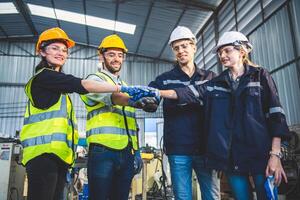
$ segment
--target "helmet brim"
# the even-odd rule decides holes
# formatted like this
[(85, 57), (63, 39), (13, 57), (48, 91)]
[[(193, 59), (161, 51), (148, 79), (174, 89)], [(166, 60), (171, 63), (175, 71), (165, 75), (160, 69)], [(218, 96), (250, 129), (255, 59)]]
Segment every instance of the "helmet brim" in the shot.
[[(214, 54), (217, 54), (218, 50), (222, 47), (230, 45), (236, 46), (232, 43), (227, 43), (229, 44), (224, 44), (215, 46), (212, 50), (211, 52)], [(248, 42), (247, 41), (246, 48), (248, 53), (250, 53), (251, 52), (253, 48), (252, 44), (251, 44)]]
[(128, 49), (127, 48), (113, 47), (106, 47), (108, 48), (100, 47), (102, 48), (97, 48), (98, 51), (103, 52), (104, 52), (108, 49), (115, 48), (116, 49), (120, 49), (125, 53), (129, 52), (128, 51)]
[(177, 38), (179, 39), (169, 40), (168, 42), (169, 46), (172, 46), (173, 42), (175, 42), (181, 40), (189, 40), (193, 41), (196, 45), (197, 41), (196, 38)]
[(212, 50), (211, 52), (214, 54), (217, 54), (218, 51), (221, 47), (229, 45), (232, 45), (232, 43), (227, 43), (229, 44), (224, 44), (215, 46)]
[(66, 39), (67, 45), (68, 46), (66, 47), (71, 48), (75, 46), (75, 41), (74, 41), (70, 39), (68, 39), (67, 41)]

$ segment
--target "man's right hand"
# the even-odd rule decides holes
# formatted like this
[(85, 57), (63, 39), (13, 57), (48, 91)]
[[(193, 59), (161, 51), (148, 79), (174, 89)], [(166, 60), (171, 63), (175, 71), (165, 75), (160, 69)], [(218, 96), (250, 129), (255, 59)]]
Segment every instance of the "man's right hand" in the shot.
[(129, 99), (128, 104), (130, 106), (135, 108), (142, 109), (146, 112), (155, 112), (157, 110), (159, 103), (154, 97), (143, 97), (136, 101), (135, 101), (131, 98)]

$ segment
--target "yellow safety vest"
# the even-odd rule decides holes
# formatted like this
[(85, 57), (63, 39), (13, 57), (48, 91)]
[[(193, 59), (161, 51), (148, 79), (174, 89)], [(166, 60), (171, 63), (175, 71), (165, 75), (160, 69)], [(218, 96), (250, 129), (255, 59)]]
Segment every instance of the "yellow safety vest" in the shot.
[(22, 128), (20, 135), (21, 142), (23, 146), (23, 157), (22, 164), (25, 164), (32, 159), (44, 153), (52, 153), (56, 155), (67, 164), (71, 165), (74, 161), (74, 151), (78, 142), (77, 122), (71, 101), (68, 95), (62, 94), (56, 103), (47, 109), (40, 109), (34, 106), (31, 93), (31, 85), (33, 80), (36, 76), (39, 73), (43, 70), (51, 70), (44, 68), (29, 80), (25, 87), (25, 92), (29, 99), (24, 118), (24, 125)]
[[(90, 99), (85, 95), (81, 95), (81, 98), (85, 104), (87, 111), (87, 115), (86, 130), (87, 140), (88, 144), (94, 143), (96, 144), (100, 144), (107, 147), (118, 150), (124, 149), (128, 144), (130, 140), (134, 149), (137, 150), (138, 147), (137, 142), (137, 129), (135, 115), (135, 109), (131, 107), (127, 106), (118, 106), (120, 105), (109, 106), (102, 102), (97, 102)], [(116, 85), (112, 78), (104, 73), (98, 72), (95, 75), (105, 80), (109, 83)], [(122, 82), (123, 86), (127, 83)]]

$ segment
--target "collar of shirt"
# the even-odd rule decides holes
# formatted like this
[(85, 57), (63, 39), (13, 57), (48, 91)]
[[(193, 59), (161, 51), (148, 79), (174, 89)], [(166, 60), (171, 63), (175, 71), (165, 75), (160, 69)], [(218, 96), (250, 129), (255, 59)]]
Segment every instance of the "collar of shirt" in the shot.
[(178, 63), (177, 62), (174, 66), (177, 71), (183, 75), (189, 78), (189, 79), (193, 79), (195, 76), (199, 74), (200, 76), (204, 76), (205, 74), (202, 69), (198, 68), (196, 64), (194, 62), (195, 70), (194, 74), (190, 77), (183, 71)]
[(241, 80), (240, 79), (243, 75), (243, 74), (239, 76), (237, 76), (235, 80), (233, 77), (233, 75), (231, 71), (229, 70), (228, 72), (229, 78), (231, 82), (237, 83)]
[(119, 75), (115, 75), (106, 70), (102, 69), (99, 71), (105, 74), (111, 78), (116, 84), (121, 85), (122, 85), (122, 81)]

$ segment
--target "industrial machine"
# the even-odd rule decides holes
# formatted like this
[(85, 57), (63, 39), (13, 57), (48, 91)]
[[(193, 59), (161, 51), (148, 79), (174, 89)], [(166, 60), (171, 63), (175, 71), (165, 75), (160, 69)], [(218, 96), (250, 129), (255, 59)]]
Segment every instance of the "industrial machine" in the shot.
[(281, 146), (281, 150), (283, 154), (282, 163), (284, 169), (288, 180), (288, 183), (284, 183), (284, 181), (283, 180), (279, 188), (279, 194), (282, 194), (286, 196), (286, 199), (291, 200), (296, 200), (300, 199), (300, 145), (299, 140), (300, 140), (299, 136), (296, 132), (292, 131), (289, 133), (291, 134), (291, 138), (289, 142), (283, 142)]
[[(139, 200), (173, 200), (174, 197), (171, 186), (170, 173), (168, 167), (168, 162), (167, 158), (164, 153), (160, 150), (150, 146), (146, 145), (146, 146), (140, 148), (142, 158), (144, 163), (142, 173), (142, 194), (138, 194), (132, 197), (132, 199)], [(151, 187), (148, 187), (149, 182)]]
[(1, 174), (0, 183), (0, 200), (23, 200), (23, 194), (25, 175), (25, 168), (20, 164), (22, 151), (22, 146), (16, 140), (10, 139), (0, 139), (0, 170)]

